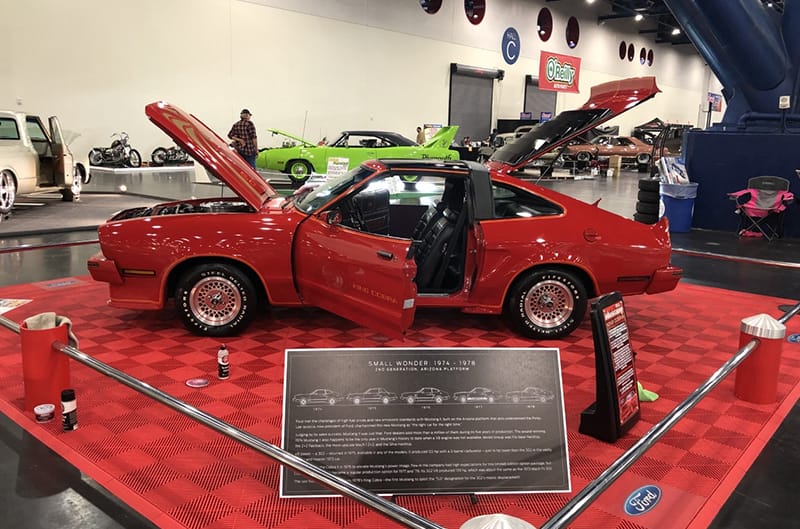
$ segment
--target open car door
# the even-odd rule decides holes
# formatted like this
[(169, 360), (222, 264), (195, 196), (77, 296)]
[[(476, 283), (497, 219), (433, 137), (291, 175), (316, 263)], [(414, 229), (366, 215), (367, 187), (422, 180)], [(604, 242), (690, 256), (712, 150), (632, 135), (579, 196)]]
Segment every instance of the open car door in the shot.
[(315, 214), (300, 224), (294, 237), (293, 252), (296, 285), (305, 303), (319, 307), (390, 337), (400, 337), (414, 322), (416, 286), (413, 280), (416, 273), (416, 266), (412, 258), (408, 257), (410, 240), (366, 233), (340, 225), (341, 215), (337, 209)]
[(60, 123), (56, 116), (51, 116), (48, 120), (49, 130), (51, 142), (51, 152), (53, 159), (53, 179), (55, 184), (62, 186), (72, 182), (73, 159), (64, 139)]

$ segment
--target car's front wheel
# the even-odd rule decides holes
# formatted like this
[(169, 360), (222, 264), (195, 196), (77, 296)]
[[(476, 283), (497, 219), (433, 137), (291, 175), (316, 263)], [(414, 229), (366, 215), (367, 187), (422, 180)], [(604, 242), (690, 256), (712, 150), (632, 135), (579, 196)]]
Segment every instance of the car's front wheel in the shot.
[(589, 152), (585, 151), (581, 151), (576, 154), (576, 159), (581, 162), (587, 162), (591, 160), (593, 155)]
[(293, 187), (300, 187), (310, 178), (312, 171), (312, 167), (306, 160), (292, 160), (287, 165), (287, 173), (288, 173)]
[(185, 326), (194, 333), (206, 336), (227, 336), (235, 334), (245, 329), (254, 315), (257, 304), (255, 287), (250, 279), (236, 267), (226, 264), (218, 263), (197, 266), (185, 273), (178, 283), (175, 295), (176, 303)]
[(533, 271), (524, 276), (512, 286), (506, 304), (506, 314), (512, 326), (519, 332), (527, 337), (539, 339), (551, 339), (560, 338), (569, 334), (581, 323), (587, 308), (587, 296), (586, 289), (582, 282), (571, 273), (564, 270), (554, 269)]
[(17, 190), (15, 178), (11, 172), (7, 170), (0, 171), (0, 215), (6, 215), (10, 213), (14, 204)]

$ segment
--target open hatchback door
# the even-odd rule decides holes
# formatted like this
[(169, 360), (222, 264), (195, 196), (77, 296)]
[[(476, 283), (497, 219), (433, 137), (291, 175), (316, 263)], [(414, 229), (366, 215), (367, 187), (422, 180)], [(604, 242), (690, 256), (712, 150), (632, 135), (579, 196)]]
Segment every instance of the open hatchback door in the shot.
[(257, 211), (271, 198), (277, 197), (278, 193), (240, 156), (219, 136), (196, 117), (166, 102), (155, 102), (145, 106), (145, 112), (149, 119), (169, 136), (186, 152), (202, 165), (213, 175), (226, 184), (235, 193)]
[(604, 83), (591, 88), (590, 98), (580, 109), (561, 112), (554, 119), (539, 124), (516, 140), (495, 151), (487, 164), (491, 170), (507, 173), (522, 169), (543, 155), (565, 144), (574, 138), (590, 130), (653, 97), (660, 91), (656, 85), (655, 76), (626, 79)]

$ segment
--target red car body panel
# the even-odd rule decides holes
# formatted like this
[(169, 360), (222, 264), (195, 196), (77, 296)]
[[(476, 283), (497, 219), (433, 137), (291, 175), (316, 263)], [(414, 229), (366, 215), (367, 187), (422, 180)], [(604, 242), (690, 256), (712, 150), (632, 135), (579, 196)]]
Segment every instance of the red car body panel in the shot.
[[(671, 250), (666, 218), (653, 226), (637, 223), (573, 198), (508, 175), (509, 165), (492, 161), (489, 175), (482, 166), (461, 162), (401, 161), (425, 171), (461, 178), (484, 178), (485, 183), (536, 195), (557, 206), (561, 213), (530, 217), (500, 218), (490, 215), (466, 224), (462, 287), (445, 295), (418, 294), (414, 280), (417, 269), (408, 238), (380, 236), (339, 225), (328, 217), (342, 197), (385, 176), (388, 171), (402, 170), (398, 163), (373, 161), (362, 164), (360, 178), (309, 214), (297, 208), (293, 199), (282, 198), (220, 138), (193, 116), (163, 102), (146, 106), (147, 116), (218, 178), (227, 183), (242, 199), (207, 199), (180, 201), (123, 211), (98, 228), (101, 252), (89, 259), (88, 268), (94, 279), (108, 283), (111, 306), (134, 309), (163, 309), (185, 271), (206, 262), (227, 263), (249, 271), (268, 303), (278, 306), (317, 306), (393, 337), (411, 326), (416, 307), (449, 307), (472, 313), (501, 313), (513, 281), (539, 267), (564, 266), (579, 275), (590, 297), (613, 291), (629, 294), (654, 293), (675, 288), (681, 271), (669, 264)], [(618, 113), (658, 91), (652, 79), (607, 83), (593, 90), (589, 105), (605, 104), (610, 109), (602, 115)]]

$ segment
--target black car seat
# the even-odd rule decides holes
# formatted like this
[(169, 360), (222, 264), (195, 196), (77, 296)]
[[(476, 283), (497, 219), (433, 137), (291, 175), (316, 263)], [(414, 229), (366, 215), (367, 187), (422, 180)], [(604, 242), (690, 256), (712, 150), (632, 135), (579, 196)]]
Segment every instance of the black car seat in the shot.
[(448, 246), (454, 242), (454, 235), (458, 214), (448, 209), (444, 209), (441, 216), (428, 228), (421, 243), (416, 248), (414, 256), (417, 267), (417, 272), (415, 280), (419, 291), (434, 291), (439, 289), (442, 275), (441, 269), (448, 265)]

